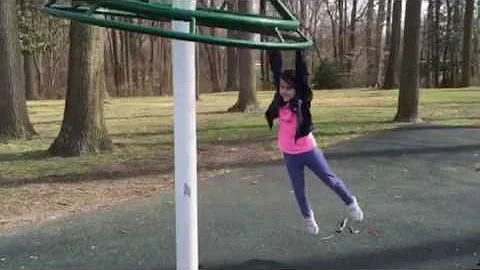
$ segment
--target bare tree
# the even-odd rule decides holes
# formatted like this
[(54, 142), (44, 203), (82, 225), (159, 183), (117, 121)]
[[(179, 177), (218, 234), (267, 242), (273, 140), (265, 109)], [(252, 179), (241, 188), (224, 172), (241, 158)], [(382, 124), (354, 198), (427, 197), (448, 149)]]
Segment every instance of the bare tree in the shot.
[(463, 51), (462, 53), (463, 55), (462, 81), (462, 87), (466, 87), (470, 86), (471, 80), (471, 62), (472, 40), (473, 21), (474, 9), (474, 0), (466, 0), (466, 5), (464, 23)]
[(392, 26), (391, 35), (390, 48), (389, 59), (385, 75), (385, 79), (383, 87), (385, 89), (392, 89), (397, 87), (397, 69), (399, 57), (400, 49), (401, 27), (402, 1), (403, 0), (394, 0), (393, 7)]
[[(257, 51), (243, 48), (239, 50), (239, 70), (240, 86), (238, 100), (228, 111), (237, 111), (244, 112), (258, 109), (258, 102), (256, 96), (256, 52)], [(254, 1), (239, 1), (239, 10), (246, 13), (255, 13), (255, 5)], [(253, 40), (256, 38), (255, 34), (244, 32), (238, 34), (244, 39)]]
[(386, 0), (379, 0), (378, 10), (378, 14), (376, 26), (376, 44), (375, 49), (376, 53), (375, 62), (375, 67), (376, 85), (381, 85), (381, 80), (383, 72), (384, 62), (384, 36), (383, 34), (384, 30), (385, 18), (385, 14)]
[(414, 0), (407, 0), (406, 5), (406, 10), (404, 36), (404, 40), (401, 75), (399, 96), (397, 113), (393, 121), (406, 122), (414, 122), (419, 121), (418, 112), (419, 91), (418, 82), (419, 54), (419, 47), (421, 20), (421, 11), (422, 1)]
[(353, 62), (355, 54), (356, 41), (356, 37), (357, 9), (358, 2), (357, 0), (353, 0), (352, 3), (349, 31), (349, 45), (347, 59), (347, 73), (351, 73), (353, 66)]
[(434, 87), (439, 87), (440, 83), (440, 76), (441, 68), (440, 66), (441, 62), (440, 57), (441, 57), (440, 53), (441, 47), (440, 40), (441, 42), (440, 29), (440, 19), (441, 1), (435, 1), (435, 5), (434, 18), (435, 18), (434, 27), (433, 32), (434, 30), (434, 39), (435, 41), (433, 46), (434, 46), (432, 54), (433, 58), (432, 60), (433, 68), (433, 83)]
[[(227, 74), (225, 90), (228, 91), (238, 91), (239, 87), (239, 77), (238, 64), (239, 60), (238, 53), (238, 49), (233, 47), (227, 47), (227, 66), (226, 70)], [(233, 11), (237, 11), (238, 1), (236, 0), (226, 0), (228, 10)], [(229, 29), (227, 33), (228, 38), (236, 38), (236, 30)]]
[(105, 122), (103, 104), (105, 89), (104, 62), (104, 37), (101, 28), (90, 26), (73, 21), (71, 24), (70, 35), (71, 42), (70, 49), (68, 84), (64, 116), (61, 129), (57, 137), (49, 149), (50, 154), (58, 156), (74, 156), (94, 154), (111, 149), (112, 143), (108, 135)]
[(367, 19), (365, 32), (366, 36), (365, 42), (367, 63), (366, 71), (367, 87), (375, 87), (377, 78), (376, 79), (375, 66), (376, 66), (375, 61), (375, 48), (373, 44), (373, 35), (372, 30), (374, 26), (373, 18), (374, 14), (374, 0), (368, 0), (367, 6), (366, 21)]
[(36, 134), (29, 119), (27, 111), (25, 93), (25, 77), (23, 63), (21, 58), (20, 45), (17, 27), (16, 5), (14, 1), (0, 1), (0, 81), (2, 84), (0, 87), (0, 141), (11, 139), (28, 139)]

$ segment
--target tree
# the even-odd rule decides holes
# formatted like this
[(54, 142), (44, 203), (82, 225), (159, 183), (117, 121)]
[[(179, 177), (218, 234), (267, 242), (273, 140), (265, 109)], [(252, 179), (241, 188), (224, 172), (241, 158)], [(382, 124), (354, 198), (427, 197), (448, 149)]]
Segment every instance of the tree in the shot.
[(368, 0), (367, 6), (366, 21), (367, 19), (365, 32), (366, 34), (366, 40), (365, 38), (366, 46), (366, 55), (367, 59), (366, 76), (366, 85), (369, 87), (374, 87), (376, 83), (377, 79), (375, 72), (375, 48), (373, 44), (373, 35), (372, 30), (374, 26), (373, 20), (374, 10), (374, 0)]
[(351, 14), (350, 19), (349, 32), (350, 30), (348, 41), (349, 41), (348, 45), (349, 45), (348, 51), (347, 64), (347, 72), (350, 74), (353, 68), (353, 63), (355, 54), (356, 40), (356, 36), (357, 8), (357, 4), (358, 4), (357, 0), (353, 0), (352, 3)]
[(440, 47), (441, 49), (440, 40), (441, 40), (440, 33), (440, 26), (441, 2), (436, 0), (435, 5), (435, 13), (434, 18), (435, 16), (434, 29), (434, 47), (432, 55), (433, 55), (433, 65), (434, 73), (433, 77), (434, 83), (434, 87), (439, 87), (440, 83), (440, 74), (441, 70), (440, 63), (441, 65), (440, 56)]
[(25, 82), (26, 98), (28, 100), (36, 100), (40, 99), (38, 90), (35, 86), (34, 76), (35, 72), (34, 59), (34, 53), (36, 50), (37, 41), (38, 33), (35, 28), (34, 12), (31, 1), (23, 0), (16, 2), (19, 4), (18, 23), (19, 34), (22, 47), (21, 49), (23, 57), (24, 65)]
[(421, 11), (422, 1), (414, 0), (407, 0), (406, 5), (406, 12), (405, 21), (403, 53), (400, 86), (397, 113), (393, 121), (406, 122), (415, 122), (420, 120), (418, 117), (418, 107), (419, 93), (418, 82), (419, 60), (419, 46), (421, 22)]
[(474, 9), (474, 0), (467, 0), (466, 5), (464, 23), (464, 27), (463, 50), (463, 57), (462, 80), (462, 87), (466, 87), (470, 86), (471, 76), (471, 62), (472, 40), (473, 21)]
[(388, 65), (386, 70), (385, 79), (383, 87), (385, 89), (394, 89), (397, 85), (397, 70), (399, 55), (400, 46), (401, 30), (402, 0), (394, 0), (393, 7), (392, 25), (391, 34), (390, 49)]
[(381, 75), (383, 74), (384, 52), (384, 40), (383, 36), (385, 20), (385, 16), (386, 0), (378, 0), (378, 14), (376, 28), (376, 44), (375, 48), (376, 52), (375, 57), (375, 67), (376, 85), (381, 86)]
[[(232, 107), (227, 110), (231, 112), (236, 111), (244, 112), (258, 109), (258, 104), (256, 96), (256, 69), (255, 65), (256, 59), (256, 51), (254, 50), (241, 48), (243, 49), (239, 49), (239, 77), (240, 83), (238, 100)], [(239, 11), (246, 13), (255, 13), (255, 1), (239, 1)], [(253, 40), (256, 38), (255, 34), (244, 32), (238, 34), (244, 39)]]
[[(238, 55), (238, 50), (233, 47), (229, 47), (225, 50), (227, 50), (227, 71), (226, 69), (227, 74), (225, 90), (228, 91), (238, 91), (239, 85), (238, 62), (239, 62)], [(227, 0), (227, 6), (228, 10), (233, 11), (237, 10), (237, 0)], [(235, 30), (228, 29), (227, 34), (228, 38), (236, 38)]]
[(70, 53), (67, 92), (63, 123), (60, 131), (57, 137), (49, 149), (49, 154), (60, 156), (77, 156), (87, 154), (95, 154), (102, 151), (111, 149), (112, 145), (108, 135), (104, 118), (103, 99), (105, 86), (104, 65), (104, 37), (101, 28), (89, 26), (72, 21), (70, 31)]
[(21, 56), (16, 11), (16, 6), (15, 1), (0, 1), (0, 80), (1, 84), (0, 89), (0, 140), (15, 139), (29, 139), (36, 133), (29, 119), (27, 111), (25, 93), (25, 77), (23, 64)]

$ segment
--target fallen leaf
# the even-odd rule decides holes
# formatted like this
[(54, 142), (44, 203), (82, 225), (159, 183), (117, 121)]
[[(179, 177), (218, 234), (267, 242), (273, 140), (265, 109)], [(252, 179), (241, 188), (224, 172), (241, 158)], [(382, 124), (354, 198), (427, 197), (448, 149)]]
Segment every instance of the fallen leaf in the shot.
[(368, 228), (368, 234), (374, 237), (378, 238), (382, 237), (381, 236), (376, 230), (372, 228)]
[(480, 171), (480, 163), (474, 163), (475, 172), (476, 171)]

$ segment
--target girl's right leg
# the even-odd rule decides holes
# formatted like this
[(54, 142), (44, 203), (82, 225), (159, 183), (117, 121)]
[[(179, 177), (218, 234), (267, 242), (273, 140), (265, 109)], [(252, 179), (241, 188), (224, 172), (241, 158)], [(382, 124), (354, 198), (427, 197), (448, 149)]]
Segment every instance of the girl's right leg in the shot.
[(309, 205), (305, 191), (304, 166), (302, 155), (298, 155), (284, 154), (285, 161), (291, 183), (296, 199), (301, 211), (303, 218), (310, 218), (312, 215), (310, 205)]
[(318, 226), (315, 219), (314, 215), (309, 205), (305, 191), (304, 168), (304, 154), (294, 155), (284, 154), (285, 159), (291, 183), (294, 190), (295, 196), (301, 211), (302, 215), (304, 218), (304, 227), (306, 231), (310, 234), (314, 235), (318, 234), (319, 230)]

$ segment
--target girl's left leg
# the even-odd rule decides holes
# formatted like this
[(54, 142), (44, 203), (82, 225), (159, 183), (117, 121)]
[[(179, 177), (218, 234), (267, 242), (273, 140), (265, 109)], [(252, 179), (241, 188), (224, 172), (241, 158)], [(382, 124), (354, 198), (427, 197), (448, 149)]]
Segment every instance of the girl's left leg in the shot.
[(312, 170), (317, 176), (342, 199), (345, 204), (348, 205), (352, 204), (355, 200), (341, 179), (337, 177), (329, 166), (322, 152), (319, 148), (315, 148), (315, 149), (308, 153), (308, 157), (306, 157), (306, 166)]

